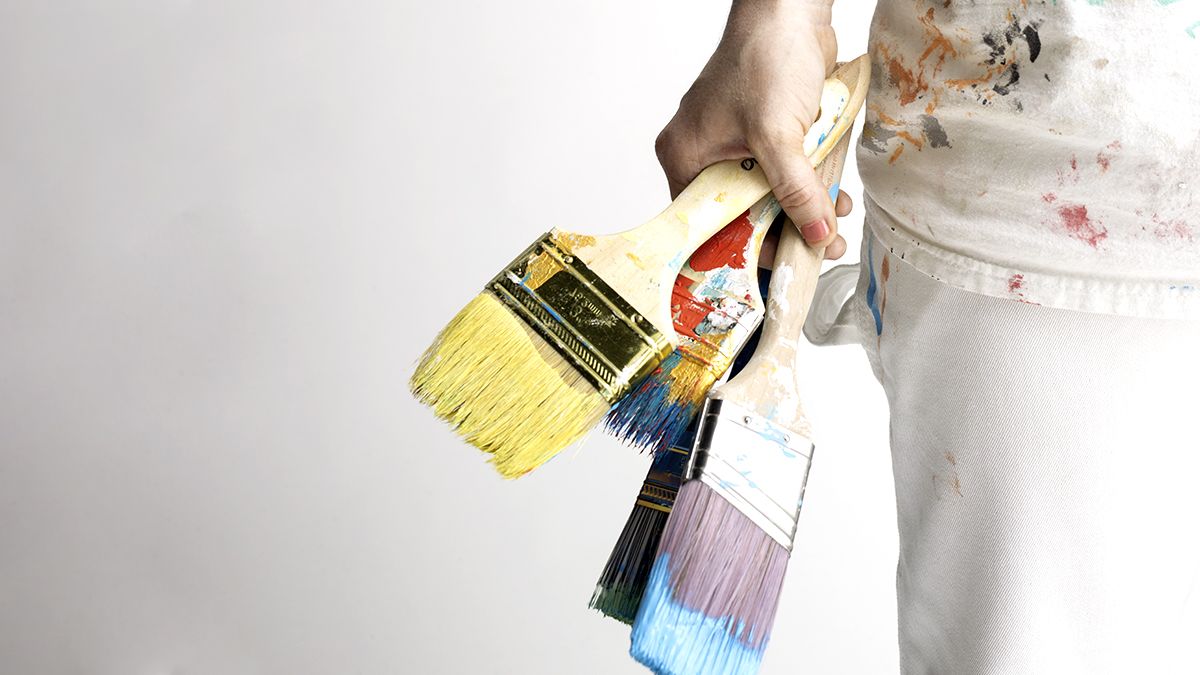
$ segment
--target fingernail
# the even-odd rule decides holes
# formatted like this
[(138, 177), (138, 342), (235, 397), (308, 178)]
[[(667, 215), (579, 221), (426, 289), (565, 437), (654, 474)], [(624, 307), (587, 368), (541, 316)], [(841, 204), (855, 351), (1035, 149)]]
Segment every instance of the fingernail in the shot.
[(810, 243), (820, 241), (827, 237), (829, 233), (829, 229), (825, 221), (821, 219), (809, 223), (801, 228), (801, 233), (804, 239)]

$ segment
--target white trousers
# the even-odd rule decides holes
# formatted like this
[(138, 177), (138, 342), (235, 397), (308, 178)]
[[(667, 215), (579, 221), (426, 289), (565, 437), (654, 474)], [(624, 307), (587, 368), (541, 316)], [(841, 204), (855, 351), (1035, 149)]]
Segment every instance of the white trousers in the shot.
[(867, 228), (855, 290), (835, 323), (825, 307), (826, 321), (809, 339), (855, 330), (889, 401), (891, 450), (897, 499), (900, 551), (897, 572), (901, 666), (905, 674), (1046, 673), (1200, 673), (1200, 445), (1193, 427), (1200, 422), (1200, 322), (1137, 319), (1054, 309), (962, 291), (925, 275), (885, 249)]

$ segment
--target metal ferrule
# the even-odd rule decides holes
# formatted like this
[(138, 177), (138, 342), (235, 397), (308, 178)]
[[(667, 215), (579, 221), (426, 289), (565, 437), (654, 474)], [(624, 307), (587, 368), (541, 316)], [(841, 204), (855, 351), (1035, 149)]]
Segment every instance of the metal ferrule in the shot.
[(652, 371), (674, 348), (668, 338), (558, 241), (552, 231), (533, 244), (487, 285), (489, 290), (557, 350), (564, 359), (593, 384), (608, 403), (614, 403), (626, 393), (633, 384)]
[(688, 468), (690, 449), (672, 447), (667, 450), (657, 454), (652, 464), (651, 469), (644, 482), (636, 503), (657, 510), (669, 513), (674, 504)]
[(699, 479), (729, 502), (787, 550), (791, 551), (814, 446), (810, 439), (773, 423), (766, 418), (733, 402), (709, 398), (703, 408), (688, 473), (690, 479)]

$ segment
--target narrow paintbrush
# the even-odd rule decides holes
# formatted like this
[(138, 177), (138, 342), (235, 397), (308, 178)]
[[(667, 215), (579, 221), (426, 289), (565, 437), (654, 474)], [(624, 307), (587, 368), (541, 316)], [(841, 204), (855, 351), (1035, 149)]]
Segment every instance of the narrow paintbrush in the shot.
[[(684, 477), (691, 452), (697, 417), (693, 417), (685, 430), (667, 450), (657, 452), (631, 512), (598, 581), (589, 606), (607, 616), (631, 625), (641, 601), (662, 533)], [(761, 332), (761, 324), (738, 354), (728, 373), (735, 377), (749, 359), (756, 338)], [(767, 290), (764, 284), (771, 274), (765, 270), (759, 270), (758, 297), (765, 297)]]
[(698, 249), (677, 277), (672, 293), (672, 320), (680, 344), (656, 369), (613, 406), (606, 416), (606, 429), (628, 445), (663, 453), (679, 440), (679, 436), (695, 416), (697, 405), (714, 382), (724, 374), (732, 360), (762, 320), (766, 310), (757, 284), (757, 263), (762, 240), (781, 210), (773, 195), (767, 195)]
[(616, 235), (592, 236), (552, 230), (514, 260), (442, 330), (420, 361), (409, 385), (415, 397), (428, 405), (470, 443), (491, 454), (497, 471), (509, 478), (529, 472), (584, 435), (633, 384), (652, 371), (677, 345), (670, 314), (671, 289), (684, 262), (701, 244), (770, 191), (764, 175), (752, 160), (720, 162), (705, 169), (663, 213), (641, 226)]
[[(809, 248), (791, 226), (783, 227), (768, 302), (768, 314), (760, 346), (742, 374), (711, 391), (702, 412), (687, 482), (682, 486), (667, 524), (631, 634), (631, 655), (659, 675), (756, 674), (769, 637), (794, 536), (812, 453), (811, 432), (800, 406), (794, 368), (796, 352), (819, 273), (824, 250)], [(840, 117), (853, 122), (865, 96), (869, 64), (861, 57), (848, 75), (848, 97)], [(837, 138), (838, 151), (817, 170), (828, 185), (836, 185), (850, 141), (849, 132)]]

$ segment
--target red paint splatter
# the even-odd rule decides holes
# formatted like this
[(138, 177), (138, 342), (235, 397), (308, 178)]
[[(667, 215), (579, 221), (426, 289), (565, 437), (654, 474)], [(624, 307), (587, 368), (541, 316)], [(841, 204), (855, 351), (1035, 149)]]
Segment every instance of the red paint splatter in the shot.
[(1057, 198), (1057, 194), (1050, 192), (1052, 193), (1046, 193), (1042, 195), (1042, 200), (1047, 203), (1053, 203)]
[(1040, 303), (1029, 301), (1026, 297), (1024, 291), (1025, 278), (1022, 274), (1017, 273), (1012, 275), (1008, 281), (1008, 291), (1017, 300), (1025, 304), (1040, 305)]
[(672, 318), (676, 333), (693, 339), (701, 340), (694, 330), (714, 308), (712, 305), (694, 296), (691, 290), (692, 281), (683, 275), (678, 275), (672, 290)]
[(1152, 216), (1152, 220), (1156, 225), (1154, 233), (1157, 238), (1164, 241), (1175, 240), (1190, 242), (1194, 240), (1194, 234), (1188, 223), (1182, 219), (1164, 220), (1156, 212)]
[(702, 272), (720, 268), (726, 265), (736, 269), (744, 269), (746, 265), (744, 253), (755, 228), (751, 222), (749, 210), (726, 226), (694, 252), (689, 262), (690, 267), (695, 271)]
[(1079, 181), (1080, 175), (1077, 158), (1073, 153), (1069, 162), (1069, 170), (1059, 168), (1056, 173), (1059, 187), (1066, 185), (1069, 182), (1073, 184)]
[(1107, 238), (1108, 234), (1106, 229), (1100, 224), (1089, 217), (1087, 207), (1081, 204), (1066, 203), (1059, 206), (1057, 210), (1062, 225), (1072, 237), (1084, 242), (1094, 248), (1098, 248), (1101, 241)]
[(1115, 140), (1105, 146), (1110, 152), (1106, 152), (1102, 150), (1097, 153), (1096, 162), (1100, 167), (1101, 173), (1106, 172), (1110, 167), (1111, 163), (1116, 151), (1120, 150), (1122, 146), (1119, 140)]

